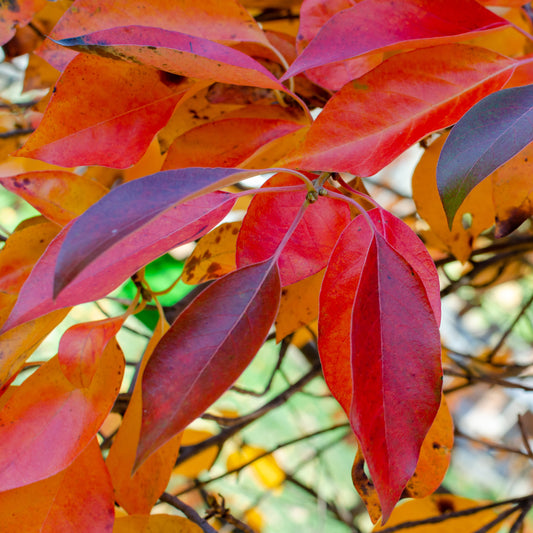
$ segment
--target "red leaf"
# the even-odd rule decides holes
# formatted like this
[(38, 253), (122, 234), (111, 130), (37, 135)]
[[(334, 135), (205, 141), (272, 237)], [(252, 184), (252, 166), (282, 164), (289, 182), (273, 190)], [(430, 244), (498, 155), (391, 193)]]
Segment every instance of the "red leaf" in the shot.
[(440, 194), (450, 226), (457, 211), (469, 193), (474, 187), (533, 141), (533, 84), (522, 87), (506, 89), (488, 96), (467, 112), (452, 130), (443, 147), (437, 167), (437, 181)]
[[(207, 230), (207, 224), (198, 225), (198, 220), (210, 215), (205, 207), (215, 207), (215, 214), (221, 212), (218, 208), (226, 204), (227, 212), (232, 207), (228, 204), (234, 201), (231, 196), (220, 193), (203, 200), (198, 199), (190, 204), (192, 213), (188, 213), (183, 207), (178, 209), (178, 205), (249, 176), (258, 172), (233, 169), (209, 169), (187, 168), (175, 170), (164, 171), (129, 182), (113, 190), (90, 208), (74, 222), (66, 237), (65, 242), (58, 256), (54, 284), (54, 297), (96, 259), (117, 244), (121, 243), (121, 255), (124, 238), (137, 234), (137, 238), (147, 238), (146, 234), (155, 231), (159, 238), (168, 236), (169, 231), (175, 232), (186, 224), (195, 223), (196, 233), (188, 234), (186, 242), (200, 237), (226, 215), (222, 212)], [(183, 235), (173, 246), (183, 243)], [(160, 216), (163, 220), (153, 220)]]
[(280, 280), (276, 265), (271, 261), (245, 267), (218, 279), (198, 296), (178, 317), (166, 335), (162, 339), (149, 360), (143, 375), (143, 419), (136, 463), (137, 467), (153, 452), (204, 412), (242, 373), (263, 343), (276, 316), (280, 297)]
[(34, 158), (66, 167), (82, 165), (100, 165), (118, 168), (125, 168), (137, 162), (145, 152), (154, 136), (168, 121), (177, 103), (193, 82), (183, 81), (177, 83), (166, 75), (151, 68), (105, 58), (80, 54), (68, 66), (58, 81), (39, 127), (15, 155)]
[(237, 50), (201, 37), (197, 37), (184, 33), (157, 28), (133, 25), (108, 29), (77, 37), (56, 41), (61, 45), (79, 51), (143, 64), (178, 75), (199, 79), (205, 79), (227, 83), (288, 91), (266, 68), (249, 56)]
[(51, 476), (68, 467), (93, 438), (111, 409), (120, 389), (124, 367), (123, 355), (116, 343), (109, 343), (102, 354), (98, 368), (89, 388), (77, 388), (63, 375), (57, 356), (44, 364), (21, 385), (8, 399), (0, 412), (0, 440), (2, 444), (2, 454), (0, 458), (0, 492), (27, 485)]
[(430, 133), (454, 124), (474, 104), (488, 94), (502, 88), (518, 62), (485, 49), (463, 45), (453, 44), (395, 55), (361, 78), (347, 85), (331, 98), (312, 126), (299, 155), (290, 163), (309, 170), (345, 171), (360, 176), (368, 176), (376, 173), (414, 143)]
[(23, 26), (31, 21), (35, 13), (41, 9), (46, 4), (45, 0), (11, 0), (11, 1), (3, 3), (0, 12), (0, 45), (3, 45), (9, 41), (14, 34), (16, 25)]
[[(349, 416), (352, 400), (352, 389), (350, 353), (350, 339), (352, 309), (366, 255), (369, 228), (362, 218), (358, 217), (344, 230), (333, 251), (321, 288), (318, 345), (325, 379), (332, 393)], [(437, 323), (440, 323), (440, 296), (439, 279), (432, 260), (423, 243), (406, 224), (385, 210), (370, 210), (368, 214), (388, 243), (415, 271), (423, 284)]]
[[(282, 252), (278, 262), (282, 286), (289, 285), (318, 272), (325, 266), (337, 239), (350, 220), (348, 203), (326, 197), (319, 197), (318, 201), (310, 205)], [(244, 218), (237, 242), (237, 263), (238, 267), (266, 260), (275, 252), (305, 200), (307, 192), (303, 186), (301, 191), (266, 193), (257, 194), (252, 201)], [(267, 181), (263, 187), (281, 187), (301, 184), (301, 180), (293, 176), (282, 174), (278, 174)]]
[(332, 392), (349, 415), (352, 426), (360, 443), (381, 503), (385, 521), (415, 470), (421, 445), (437, 411), (440, 401), (441, 372), (440, 359), (438, 280), (430, 258), (418, 237), (403, 223), (384, 211), (372, 211), (368, 213), (376, 223), (377, 232), (373, 233), (362, 216), (357, 217), (344, 231), (332, 255), (321, 290), (319, 330), (319, 349), (325, 377)]
[(51, 477), (35, 483), (0, 493), (0, 512), (3, 531), (42, 532), (51, 532), (86, 531), (89, 523), (92, 531), (103, 533), (113, 532), (114, 511), (113, 488), (96, 437), (90, 443), (68, 468)]
[[(151, 211), (153, 218), (147, 221), (139, 216), (137, 228), (135, 224), (135, 210), (130, 213), (128, 228), (131, 232), (115, 243), (105, 239), (114, 226), (105, 228), (103, 222), (104, 213), (110, 212), (119, 217), (121, 213), (120, 209), (113, 212), (113, 201), (96, 213), (96, 221), (100, 212), (100, 225), (89, 218), (85, 238), (102, 229), (102, 238), (108, 245), (108, 249), (93, 258), (84, 257), (88, 265), (55, 299), (53, 295), (54, 273), (63, 243), (72, 230), (72, 225), (67, 226), (52, 242), (38, 262), (21, 290), (16, 304), (3, 329), (5, 331), (54, 310), (102, 298), (142, 267), (176, 246), (193, 240), (210, 231), (231, 209), (235, 200), (231, 194), (219, 192), (212, 193), (176, 206), (171, 201), (179, 196), (167, 186), (161, 189), (151, 188), (145, 180), (144, 186), (129, 187), (139, 183), (152, 176), (130, 182), (112, 191), (102, 201), (124, 188), (139, 194), (129, 197), (131, 210), (135, 208), (135, 203), (142, 211), (144, 198), (147, 204), (159, 194), (167, 194), (168, 209), (155, 209)], [(119, 194), (119, 207), (126, 209), (127, 195)], [(82, 235), (86, 211), (76, 222), (82, 221)], [(172, 176), (174, 171), (163, 173)]]
[(79, 324), (70, 327), (61, 337), (58, 350), (58, 358), (61, 369), (66, 377), (75, 387), (82, 388), (89, 387), (98, 368), (100, 356), (108, 342), (114, 337), (121, 327), (124, 321), (124, 316), (114, 318), (110, 318), (99, 321)]
[(373, 51), (384, 51), (402, 48), (412, 49), (459, 41), (477, 36), (485, 32), (496, 30), (509, 25), (508, 21), (499, 17), (473, 0), (365, 0), (350, 8), (340, 11), (328, 21), (280, 80), (282, 81), (311, 68), (363, 55)]

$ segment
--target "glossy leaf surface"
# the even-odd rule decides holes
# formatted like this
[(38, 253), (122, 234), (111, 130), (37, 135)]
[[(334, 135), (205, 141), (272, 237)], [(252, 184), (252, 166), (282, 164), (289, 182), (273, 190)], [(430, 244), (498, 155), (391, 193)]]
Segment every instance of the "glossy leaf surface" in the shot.
[(175, 31), (166, 30), (159, 28), (140, 26), (126, 26), (104, 30), (81, 36), (57, 41), (63, 46), (69, 47), (75, 50), (142, 64), (177, 75), (200, 79), (206, 79), (226, 83), (254, 86), (285, 91), (285, 87), (265, 68), (259, 63), (245, 54), (227, 46), (202, 38)]
[[(154, 451), (205, 411), (213, 402), (227, 390), (245, 369), (264, 341), (277, 313), (280, 295), (280, 282), (277, 267), (272, 261), (244, 267), (217, 280), (200, 294), (179, 316), (161, 341), (151, 357), (143, 375), (143, 416), (141, 434), (136, 463), (137, 467)], [(209, 336), (205, 334), (205, 322), (208, 318), (210, 322)], [(210, 383), (210, 387), (205, 387), (206, 382)]]
[(383, 51), (401, 48), (418, 48), (459, 41), (486, 31), (495, 30), (508, 24), (508, 22), (482, 7), (476, 2), (471, 0), (365, 0), (352, 7), (341, 11), (332, 17), (323, 27), (282, 78), (286, 79), (308, 69), (337, 61), (344, 60), (379, 50)]
[(488, 94), (501, 88), (511, 75), (516, 63), (512, 60), (485, 49), (456, 44), (419, 50), (395, 55), (364, 76), (347, 85), (331, 98), (311, 128), (298, 158), (300, 168), (312, 170), (346, 171), (359, 176), (369, 176), (380, 170), (414, 143), (426, 135), (455, 123), (474, 104)]
[(487, 176), (533, 141), (533, 85), (503, 90), (488, 96), (467, 112), (453, 129), (443, 148), (437, 168), (437, 184), (450, 225), (457, 210), (470, 191)]
[(80, 53), (68, 66), (57, 83), (49, 105), (39, 126), (16, 155), (35, 158), (66, 167), (91, 164), (120, 168), (128, 167), (139, 160), (148, 147), (154, 136), (166, 123), (190, 82), (177, 80), (151, 68)]
[(0, 490), (9, 490), (36, 482), (51, 476), (68, 467), (93, 438), (113, 405), (120, 388), (124, 367), (123, 354), (115, 343), (110, 343), (102, 354), (98, 368), (89, 388), (77, 388), (63, 375), (57, 356), (44, 364), (21, 385), (7, 401), (0, 412), (0, 435), (4, 453), (0, 459)]
[[(319, 271), (325, 266), (338, 237), (350, 219), (349, 207), (345, 202), (320, 196), (318, 201), (308, 207), (296, 229), (283, 250), (278, 262), (283, 286), (294, 283)], [(273, 254), (285, 235), (305, 200), (307, 191), (302, 184), (302, 191), (278, 192), (257, 194), (251, 203), (243, 222), (237, 242), (237, 265), (241, 266), (265, 260)], [(268, 180), (264, 187), (294, 186), (303, 183), (297, 177), (280, 174)]]

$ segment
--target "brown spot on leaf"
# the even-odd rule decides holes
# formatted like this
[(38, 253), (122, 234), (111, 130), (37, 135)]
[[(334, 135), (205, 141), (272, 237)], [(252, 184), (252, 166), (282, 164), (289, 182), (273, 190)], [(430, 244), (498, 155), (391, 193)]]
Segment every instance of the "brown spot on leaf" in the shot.
[(521, 225), (531, 214), (531, 209), (517, 207), (516, 208), (512, 208), (507, 211), (503, 219), (496, 217), (495, 237), (500, 238), (505, 237)]
[(437, 503), (437, 507), (440, 514), (444, 514), (449, 512), (453, 512), (456, 510), (454, 502), (452, 500), (445, 498), (441, 498)]

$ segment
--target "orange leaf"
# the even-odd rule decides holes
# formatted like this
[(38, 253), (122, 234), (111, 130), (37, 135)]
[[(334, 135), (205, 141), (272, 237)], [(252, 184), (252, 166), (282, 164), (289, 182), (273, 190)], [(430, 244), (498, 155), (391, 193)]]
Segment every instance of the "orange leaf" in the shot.
[(165, 125), (178, 101), (192, 82), (175, 80), (176, 78), (150, 68), (91, 55), (81, 54), (72, 60), (59, 79), (40, 125), (16, 155), (34, 158), (64, 166), (71, 166), (95, 164), (118, 168), (125, 168), (137, 162), (145, 152), (157, 131)]
[(42, 171), (40, 172), (30, 172), (0, 179), (0, 184), (27, 201), (50, 220), (63, 226), (79, 215), (108, 192), (108, 189), (99, 183), (76, 174), (64, 171)]
[(118, 331), (124, 322), (124, 316), (116, 318), (110, 318), (94, 322), (77, 324), (69, 328), (62, 336), (59, 344), (58, 355), (59, 364), (65, 376), (75, 387), (82, 388), (89, 387), (99, 366), (101, 355), (106, 345)]
[(134, 391), (118, 432), (110, 449), (106, 461), (113, 483), (116, 501), (131, 514), (138, 513), (149, 513), (151, 509), (167, 486), (178, 452), (180, 444), (180, 435), (172, 439), (150, 456), (146, 461), (132, 476), (131, 472), (135, 459), (140, 432), (142, 413), (141, 382), (145, 366), (153, 350), (163, 335), (168, 329), (168, 323), (160, 321), (147, 347), (142, 361)]
[(156, 515), (145, 515), (127, 516), (116, 518), (114, 526), (113, 533), (201, 533), (202, 529), (188, 519), (176, 516), (160, 514)]
[(491, 175), (493, 199), (495, 211), (496, 223), (495, 237), (500, 238), (509, 234), (533, 214), (533, 186), (531, 179), (533, 168), (533, 144), (529, 144), (511, 159), (498, 169)]
[[(393, 512), (387, 523), (386, 528), (393, 527), (403, 522), (420, 520), (425, 518), (443, 516), (447, 513), (464, 510), (482, 505), (487, 502), (473, 500), (453, 495), (443, 494), (445, 495), (434, 495), (427, 498), (409, 501), (398, 506)], [(497, 514), (494, 510), (488, 509), (474, 514), (452, 519), (451, 518), (435, 524), (429, 524), (400, 530), (406, 533), (450, 533), (450, 531), (465, 532), (475, 531), (495, 518)], [(487, 533), (495, 533), (501, 529), (501, 523), (487, 530)], [(376, 532), (386, 529), (379, 524), (372, 530)]]
[(191, 284), (198, 284), (208, 280), (220, 277), (236, 269), (236, 258), (235, 260), (237, 238), (242, 222), (238, 221), (237, 222), (225, 223), (220, 225), (202, 238), (186, 261), (182, 276), (184, 283)]
[(325, 269), (317, 273), (296, 283), (287, 286), (282, 289), (279, 311), (275, 322), (276, 330), (276, 341), (278, 342), (298, 329), (307, 325), (318, 317), (318, 313), (319, 293), (322, 281), (325, 273)]
[(413, 197), (419, 214), (429, 225), (434, 233), (444, 244), (449, 251), (460, 261), (466, 261), (470, 255), (475, 238), (484, 230), (490, 227), (494, 222), (494, 214), (491, 196), (492, 191), (490, 181), (486, 180), (474, 189), (459, 209), (450, 231), (437, 188), (436, 173), (437, 162), (447, 134), (443, 134), (426, 149), (413, 174), (412, 184), (413, 190)]
[(75, 531), (88, 531), (88, 523), (91, 530), (100, 533), (111, 533), (113, 529), (114, 516), (113, 493), (110, 479), (103, 460), (97, 440), (93, 439), (90, 443), (69, 467), (53, 476), (35, 483), (0, 493), (0, 514), (2, 518), (2, 531), (9, 531), (56, 533), (65, 533)]
[(121, 385), (124, 367), (123, 354), (116, 343), (109, 343), (103, 353), (99, 367), (89, 388), (80, 389), (73, 386), (63, 374), (57, 356), (43, 365), (25, 381), (7, 401), (0, 413), (0, 438), (3, 453), (0, 458), (0, 490), (7, 490), (27, 485), (51, 476), (68, 467), (93, 438), (113, 405)]

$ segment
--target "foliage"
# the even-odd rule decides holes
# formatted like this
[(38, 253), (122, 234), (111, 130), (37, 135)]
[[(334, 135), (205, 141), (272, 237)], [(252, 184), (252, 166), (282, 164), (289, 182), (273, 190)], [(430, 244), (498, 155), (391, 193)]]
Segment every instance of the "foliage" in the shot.
[[(210, 518), (241, 531), (251, 531), (252, 514), (237, 519), (220, 499), (204, 491), (200, 470), (210, 470), (221, 448), (247, 427), (322, 376), (349, 421), (288, 440), (285, 446), (349, 425), (357, 442), (351, 478), (378, 532), (404, 527), (437, 532), (445, 520), (456, 520), (464, 531), (496, 531), (508, 517), (517, 532), (533, 504), (532, 496), (491, 504), (435, 493), (449, 465), (454, 430), (443, 392), (443, 371), (470, 384), (492, 378), (496, 354), (527, 306), (488, 357), (454, 354), (440, 343), (441, 299), (500, 265), (490, 287), (530, 249), (531, 229), (522, 223), (532, 215), (530, 176), (532, 156), (532, 8), (520, 1), (431, 0), (315, 0), (295, 1), (116, 2), (32, 0), (6, 3), (0, 15), (0, 35), (7, 61), (29, 53), (23, 88), (34, 101), (3, 102), (1, 184), (40, 212), (5, 234), (0, 264), (3, 327), (0, 332), (0, 508), (11, 529), (50, 531), (215, 531), (194, 509), (198, 501), (176, 498), (176, 476), (197, 479), (189, 490), (203, 494)], [(268, 392), (288, 350), (299, 350), (308, 360), (307, 370), (270, 400), (249, 413), (217, 414), (212, 407), (245, 371), (263, 345), (275, 339), (280, 343), (279, 360), (266, 388)], [(383, 170), (417, 142), (425, 150), (413, 174), (413, 193), (419, 216), (400, 216), (368, 193), (362, 180)], [(97, 320), (83, 319), (63, 332), (56, 356), (33, 364), (27, 359), (75, 306), (108, 298), (119, 288), (123, 312)], [(278, 466), (270, 450), (244, 443), (228, 457), (226, 476), (251, 464), (264, 487), (303, 483)], [(155, 290), (149, 270), (163, 254), (196, 241), (170, 287)], [(115, 338), (130, 325), (134, 315), (151, 328), (143, 358), (134, 361)], [(349, 515), (330, 503), (328, 511), (357, 532), (361, 511)], [(150, 515), (151, 508), (165, 502), (187, 517)], [(499, 385), (520, 387), (504, 373), (519, 364), (510, 357), (498, 375)], [(201, 417), (218, 423), (216, 433), (188, 427)], [(123, 284), (130, 279), (136, 294), (125, 302)], [(456, 280), (445, 268), (464, 263)], [(265, 176), (261, 187), (249, 186), (249, 177)], [(523, 278), (525, 271), (515, 268), (507, 279)], [(395, 508), (400, 498), (416, 498)], [(375, 183), (386, 186), (383, 172)], [(442, 268), (442, 289), (436, 265)]]

